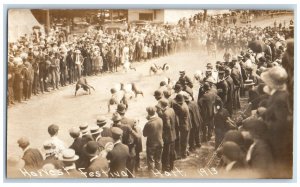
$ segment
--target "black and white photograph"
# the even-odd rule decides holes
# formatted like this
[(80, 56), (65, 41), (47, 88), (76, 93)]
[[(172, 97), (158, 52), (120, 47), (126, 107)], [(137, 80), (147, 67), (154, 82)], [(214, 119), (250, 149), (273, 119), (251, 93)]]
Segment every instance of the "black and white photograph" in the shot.
[(294, 68), (295, 8), (234, 8), (201, 8), (200, 4), (196, 9), (140, 8), (102, 8), (98, 6), (90, 8), (70, 8), (55, 6), (58, 8), (8, 8), (7, 13), (6, 37), (7, 44), (4, 79), (7, 83), (4, 92), (6, 115), (6, 121), (5, 170), (5, 179), (47, 179), (53, 181), (61, 179), (83, 179), (87, 181), (97, 178), (99, 182), (105, 179), (191, 179), (292, 179), (294, 175), (294, 111)]

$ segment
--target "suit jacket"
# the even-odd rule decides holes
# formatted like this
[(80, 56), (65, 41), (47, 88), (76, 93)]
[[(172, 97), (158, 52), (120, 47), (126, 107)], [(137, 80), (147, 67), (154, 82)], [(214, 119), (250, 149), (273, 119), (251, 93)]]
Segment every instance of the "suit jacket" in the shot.
[(24, 154), (22, 158), (24, 160), (25, 164), (24, 168), (29, 169), (35, 169), (40, 168), (41, 165), (43, 161), (43, 157), (39, 150), (34, 148), (31, 148), (27, 149), (24, 153)]
[(187, 103), (189, 110), (191, 121), (191, 126), (195, 128), (199, 128), (203, 122), (202, 118), (200, 114), (199, 108), (196, 102), (195, 101), (191, 101)]
[(165, 143), (169, 143), (174, 142), (176, 138), (176, 134), (175, 127), (177, 126), (177, 122), (176, 115), (173, 109), (168, 107), (165, 111), (163, 111), (162, 119), (163, 121), (163, 132), (162, 134), (163, 138), (163, 142)]
[(75, 154), (79, 156), (82, 154), (82, 147), (83, 147), (85, 142), (83, 140), (81, 137), (79, 137), (75, 139), (74, 140), (72, 144), (69, 148), (73, 149), (74, 151), (75, 149)]
[[(273, 156), (272, 154), (270, 145), (264, 140), (259, 140), (255, 141), (255, 144), (250, 155), (250, 160), (248, 160), (248, 163), (251, 168), (255, 170), (260, 171), (266, 172), (269, 170), (270, 172), (271, 167), (274, 165), (273, 160)], [(251, 147), (250, 145), (249, 151), (251, 151)], [(249, 152), (248, 153), (249, 155)]]
[(218, 95), (221, 99), (224, 104), (227, 103), (228, 95), (228, 88), (229, 90), (228, 86), (227, 81), (223, 80), (224, 81), (221, 81), (217, 83)]
[(241, 87), (242, 81), (242, 77), (238, 69), (236, 68), (232, 68), (231, 76), (233, 80), (234, 85), (237, 87)]
[(191, 121), (190, 116), (189, 109), (186, 103), (185, 102), (181, 105), (177, 104), (179, 103), (174, 102), (173, 104), (173, 108), (177, 117), (178, 121), (178, 126), (179, 130), (182, 130), (189, 131), (191, 127)]
[(66, 64), (68, 68), (69, 69), (74, 70), (75, 68), (75, 59), (72, 55), (74, 54), (69, 54), (68, 56), (67, 54), (66, 60)]
[(107, 176), (101, 172), (103, 171), (107, 172), (109, 168), (108, 166), (108, 162), (106, 158), (103, 158), (98, 156), (96, 159), (92, 160), (92, 161), (88, 167), (86, 171), (89, 173), (91, 172), (96, 173), (97, 171), (102, 174), (100, 175), (102, 176), (98, 177), (94, 175), (95, 176), (90, 176), (88, 175), (89, 178), (107, 178)]
[(146, 145), (151, 147), (154, 146), (162, 146), (163, 144), (162, 134), (163, 130), (163, 123), (162, 119), (156, 116), (152, 116), (145, 125), (143, 131), (143, 136), (146, 137), (147, 137)]
[[(118, 144), (115, 144), (113, 149), (109, 152), (108, 153), (106, 158), (110, 161), (109, 165), (110, 171), (110, 173), (117, 172), (120, 174), (122, 171), (125, 172), (126, 172), (126, 165), (127, 161), (129, 158), (129, 150), (127, 145), (120, 143), (116, 143)], [(113, 176), (112, 176), (110, 177), (115, 177)]]
[[(232, 106), (233, 100), (233, 95), (234, 87), (233, 78), (232, 80), (231, 76), (227, 76), (225, 79), (227, 83), (228, 87), (227, 99), (227, 103), (231, 104)], [(224, 104), (226, 104), (225, 102)]]
[(203, 117), (203, 121), (206, 123), (210, 122), (213, 118), (214, 114), (214, 107), (216, 99), (220, 99), (217, 95), (210, 91), (207, 91), (198, 101), (198, 105), (200, 106), (201, 110), (201, 116)]

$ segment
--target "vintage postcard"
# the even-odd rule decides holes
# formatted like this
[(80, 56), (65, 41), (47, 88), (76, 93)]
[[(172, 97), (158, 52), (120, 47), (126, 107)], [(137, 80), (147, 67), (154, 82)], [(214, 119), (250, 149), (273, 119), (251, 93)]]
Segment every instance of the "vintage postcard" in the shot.
[(74, 9), (63, 7), (55, 9), (21, 8), (8, 8), (7, 13), (7, 52), (6, 91), (7, 120), (6, 127), (6, 179), (82, 179), (99, 178), (99, 181), (110, 178), (181, 179), (293, 179), (294, 71), (294, 44), (295, 10), (291, 8), (269, 8), (261, 9), (247, 8), (207, 9), (200, 6), (194, 9), (151, 9), (146, 6), (140, 9), (122, 9), (80, 8)]

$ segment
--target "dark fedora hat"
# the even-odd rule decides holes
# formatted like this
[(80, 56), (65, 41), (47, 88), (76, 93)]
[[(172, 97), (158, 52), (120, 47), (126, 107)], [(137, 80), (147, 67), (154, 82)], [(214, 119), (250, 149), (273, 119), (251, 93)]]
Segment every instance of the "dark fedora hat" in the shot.
[(178, 104), (183, 104), (184, 100), (184, 99), (183, 95), (179, 94), (177, 94), (175, 99)]
[(95, 156), (99, 154), (99, 144), (95, 141), (90, 141), (85, 145), (84, 145), (83, 149), (85, 154), (88, 156), (92, 156), (91, 157)]
[(125, 114), (126, 110), (126, 106), (123, 104), (121, 103), (117, 105), (117, 112), (121, 114)]
[(160, 90), (157, 90), (154, 92), (154, 96), (157, 97), (162, 97), (162, 92)]

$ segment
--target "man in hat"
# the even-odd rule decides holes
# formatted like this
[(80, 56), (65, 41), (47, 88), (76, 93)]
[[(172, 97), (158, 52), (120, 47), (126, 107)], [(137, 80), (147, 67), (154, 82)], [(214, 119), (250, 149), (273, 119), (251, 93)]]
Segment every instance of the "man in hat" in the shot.
[(191, 122), (191, 128), (189, 136), (189, 151), (192, 152), (196, 150), (196, 148), (200, 148), (201, 147), (200, 140), (200, 130), (203, 122), (198, 105), (197, 105), (196, 101), (192, 101), (191, 97), (188, 95), (183, 95), (184, 97), (184, 99), (189, 109), (190, 116)]
[(189, 109), (186, 103), (185, 103), (183, 95), (179, 94), (177, 94), (175, 100), (175, 102), (173, 106), (176, 116), (177, 114), (178, 120), (178, 125), (180, 137), (179, 139), (180, 147), (180, 152), (179, 157), (182, 157), (180, 158), (185, 159), (187, 157), (188, 149), (187, 151), (188, 138), (191, 127), (191, 120), (190, 116)]
[(85, 154), (89, 160), (89, 164), (86, 169), (88, 179), (89, 178), (107, 178), (106, 174), (100, 173), (100, 176), (97, 175), (97, 172), (108, 171), (108, 160), (105, 158), (99, 156), (99, 144), (95, 141), (89, 141), (84, 147), (83, 149)]
[(224, 79), (226, 82), (228, 88), (227, 95), (227, 101), (224, 106), (228, 111), (230, 115), (230, 117), (233, 113), (233, 108), (234, 96), (235, 86), (233, 80), (231, 76), (231, 69), (228, 67), (226, 67), (225, 70), (225, 75)]
[(230, 62), (230, 61), (232, 57), (231, 53), (229, 52), (229, 48), (225, 48), (225, 52), (223, 56), (223, 61), (224, 59), (225, 64)]
[(284, 167), (291, 175), (292, 161), (292, 150), (293, 140), (292, 136), (293, 132), (293, 119), (292, 115), (293, 109), (289, 105), (289, 99), (290, 95), (287, 89), (286, 83), (288, 78), (288, 75), (285, 69), (279, 66), (271, 67), (268, 71), (261, 73), (261, 78), (266, 85), (263, 90), (270, 96), (267, 101), (266, 110), (263, 118), (267, 125), (269, 130), (268, 133), (270, 143), (272, 147), (276, 165)]
[(128, 146), (130, 156), (127, 161), (127, 169), (129, 170), (128, 174), (131, 179), (133, 172), (133, 171), (135, 167), (136, 145), (135, 139), (136, 139), (139, 137), (137, 133), (132, 129), (130, 125), (126, 124), (122, 124), (121, 119), (122, 121), (122, 119), (121, 115), (117, 112), (116, 111), (113, 115), (112, 119), (113, 123), (113, 127), (118, 127), (123, 130), (122, 137), (122, 143)]
[(25, 137), (21, 137), (17, 142), (19, 146), (23, 151), (23, 154), (22, 159), (24, 160), (25, 164), (24, 168), (28, 170), (33, 170), (38, 169), (40, 168), (43, 161), (43, 157), (39, 150), (35, 148), (30, 148), (30, 144), (29, 139)]
[(82, 137), (80, 137), (81, 133), (79, 128), (77, 127), (72, 127), (69, 131), (69, 135), (73, 138), (73, 142), (69, 147), (69, 148), (74, 150), (76, 155), (81, 156), (82, 154), (82, 149), (84, 145), (84, 143), (82, 139)]
[(157, 116), (156, 115), (156, 107), (147, 107), (146, 110), (148, 114), (147, 119), (149, 120), (148, 121), (145, 125), (143, 131), (143, 136), (147, 138), (146, 145), (147, 158), (147, 162), (148, 170), (151, 171), (155, 169), (159, 170), (160, 172), (161, 168), (161, 161), (163, 142), (162, 136), (163, 130), (163, 123), (162, 119)]
[(59, 54), (57, 53), (52, 53), (52, 56), (50, 60), (51, 61), (50, 68), (49, 68), (52, 80), (51, 79), (53, 90), (58, 89), (60, 88), (58, 88), (59, 80), (59, 63), (60, 65)]
[(24, 99), (25, 101), (30, 99), (31, 87), (31, 76), (30, 72), (31, 74), (30, 66), (31, 66), (29, 62), (27, 62), (24, 58), (24, 69), (23, 67), (21, 74), (22, 72), (23, 78), (23, 93)]
[(83, 175), (78, 171), (76, 166), (76, 162), (79, 158), (79, 156), (75, 154), (75, 151), (73, 149), (69, 148), (70, 149), (66, 149), (62, 152), (62, 156), (59, 158), (62, 163), (63, 163), (64, 167), (63, 171), (64, 171), (63, 179), (64, 178), (83, 178)]
[[(142, 138), (141, 140), (142, 135), (142, 131), (137, 125), (137, 121), (133, 119), (131, 119), (125, 116), (126, 110), (126, 106), (123, 104), (118, 104), (117, 109), (117, 111), (120, 115), (122, 119), (121, 120), (121, 124), (123, 124), (129, 126), (136, 134), (135, 136), (131, 135), (130, 140), (131, 143), (129, 144), (135, 144), (129, 146), (129, 151), (131, 154), (132, 156), (133, 150), (132, 152), (131, 147), (133, 148), (134, 146), (135, 150), (135, 168), (139, 168), (140, 166), (140, 159), (139, 154), (142, 150)], [(133, 142), (131, 141), (134, 140)]]
[(74, 73), (75, 69), (75, 59), (73, 53), (73, 51), (71, 50), (67, 52), (66, 63), (68, 72), (69, 84), (72, 84), (75, 80), (74, 75), (75, 71)]
[(97, 120), (97, 125), (92, 126), (90, 129), (91, 134), (93, 138), (97, 143), (98, 141), (99, 147), (99, 151), (103, 151), (106, 147), (107, 146), (106, 144), (110, 142), (112, 143), (113, 142), (111, 131), (111, 129), (105, 127), (105, 130), (109, 131), (111, 136), (102, 136), (103, 131), (103, 129), (104, 131), (103, 126), (99, 125), (98, 121)]
[(23, 87), (24, 77), (22, 72), (23, 66), (24, 65), (17, 65), (15, 71), (15, 75), (13, 87), (14, 91), (15, 100), (19, 102), (20, 103), (22, 102), (23, 98)]
[(96, 120), (96, 124), (101, 130), (100, 129), (101, 133), (101, 136), (104, 137), (112, 137), (110, 128), (104, 126), (107, 124), (106, 119), (104, 116), (98, 116)]
[(271, 147), (267, 140), (267, 135), (268, 129), (264, 121), (257, 119), (253, 119), (246, 121), (241, 127), (243, 134), (247, 133), (247, 136), (253, 140), (253, 142), (249, 148), (246, 156), (246, 160), (251, 169), (256, 172), (266, 177), (268, 176), (272, 176), (272, 171), (274, 164), (274, 158), (273, 156)]
[(185, 70), (181, 70), (180, 72), (179, 70), (180, 75), (179, 79), (176, 83), (176, 84), (180, 84), (182, 88), (183, 91), (185, 91), (190, 94), (193, 100), (194, 100), (193, 96), (193, 92), (192, 87), (193, 89), (193, 84), (190, 78), (185, 74)]
[(42, 164), (41, 166), (45, 166), (43, 165), (50, 163), (54, 165), (56, 169), (62, 169), (64, 165), (63, 164), (61, 161), (59, 161), (57, 156), (56, 155), (55, 149), (56, 149), (55, 145), (50, 141), (45, 141), (47, 142), (44, 142), (43, 146), (45, 154), (45, 159)]
[(214, 106), (215, 102), (218, 98), (217, 94), (214, 94), (216, 93), (210, 91), (211, 89), (211, 87), (209, 83), (205, 82), (203, 87), (204, 87), (205, 92), (202, 97), (198, 100), (198, 106), (201, 108), (200, 113), (203, 118), (203, 130), (202, 128), (203, 136), (203, 142), (205, 142), (209, 141), (212, 135), (213, 125), (214, 110)]
[(61, 86), (66, 86), (67, 78), (67, 65), (66, 56), (64, 52), (65, 51), (61, 51), (59, 57), (59, 62), (60, 78), (60, 82)]
[(55, 148), (56, 155), (57, 157), (61, 155), (61, 153), (66, 147), (65, 148), (65, 143), (61, 140), (58, 138), (58, 134), (59, 128), (57, 125), (53, 124), (48, 127), (48, 132), (51, 138), (50, 137), (50, 142), (51, 142), (55, 145), (56, 149)]
[(127, 172), (126, 165), (127, 167), (127, 160), (130, 158), (128, 146), (122, 143), (122, 139), (123, 131), (118, 127), (112, 127), (111, 129), (112, 133), (112, 137), (114, 140), (114, 145), (113, 149), (109, 152), (108, 153), (106, 157), (110, 162), (109, 163), (109, 177), (112, 178), (120, 178), (125, 176), (121, 175), (122, 172)]
[(233, 80), (235, 90), (234, 91), (234, 98), (233, 107), (236, 111), (237, 110), (241, 108), (240, 101), (240, 89), (243, 85), (243, 80), (240, 71), (236, 65), (237, 63), (237, 61), (233, 60), (229, 65), (231, 69), (231, 77)]
[(81, 56), (81, 52), (78, 48), (76, 51), (75, 49), (75, 57), (74, 61), (75, 65), (75, 75), (74, 73), (75, 80), (79, 80), (77, 79), (81, 78), (82, 71), (82, 67), (83, 61), (84, 60), (82, 54)]
[(154, 96), (158, 103), (155, 107), (156, 107), (156, 111), (159, 117), (162, 115), (161, 107), (159, 103), (159, 101), (163, 98), (163, 94), (162, 91), (158, 90), (157, 89), (154, 93)]
[(162, 136), (164, 144), (163, 146), (162, 157), (162, 171), (166, 171), (170, 172), (174, 168), (175, 154), (175, 149), (176, 131), (175, 129), (178, 125), (175, 112), (174, 112), (173, 108), (169, 108), (169, 102), (167, 99), (163, 99), (159, 101), (162, 108), (163, 131)]
[(15, 68), (13, 63), (9, 63), (8, 66), (8, 75), (7, 79), (8, 83), (7, 81), (8, 87), (8, 100), (7, 104), (10, 105), (10, 104), (14, 104), (14, 92), (13, 88), (14, 84), (15, 72)]
[(227, 105), (228, 97), (228, 85), (226, 81), (225, 80), (225, 71), (219, 71), (219, 77), (218, 81), (219, 80), (217, 84), (216, 84), (218, 92), (218, 95), (221, 99), (224, 105)]
[(79, 127), (81, 134), (82, 140), (84, 145), (90, 141), (94, 140), (92, 136), (90, 135), (89, 131), (89, 127), (88, 123), (82, 123)]

